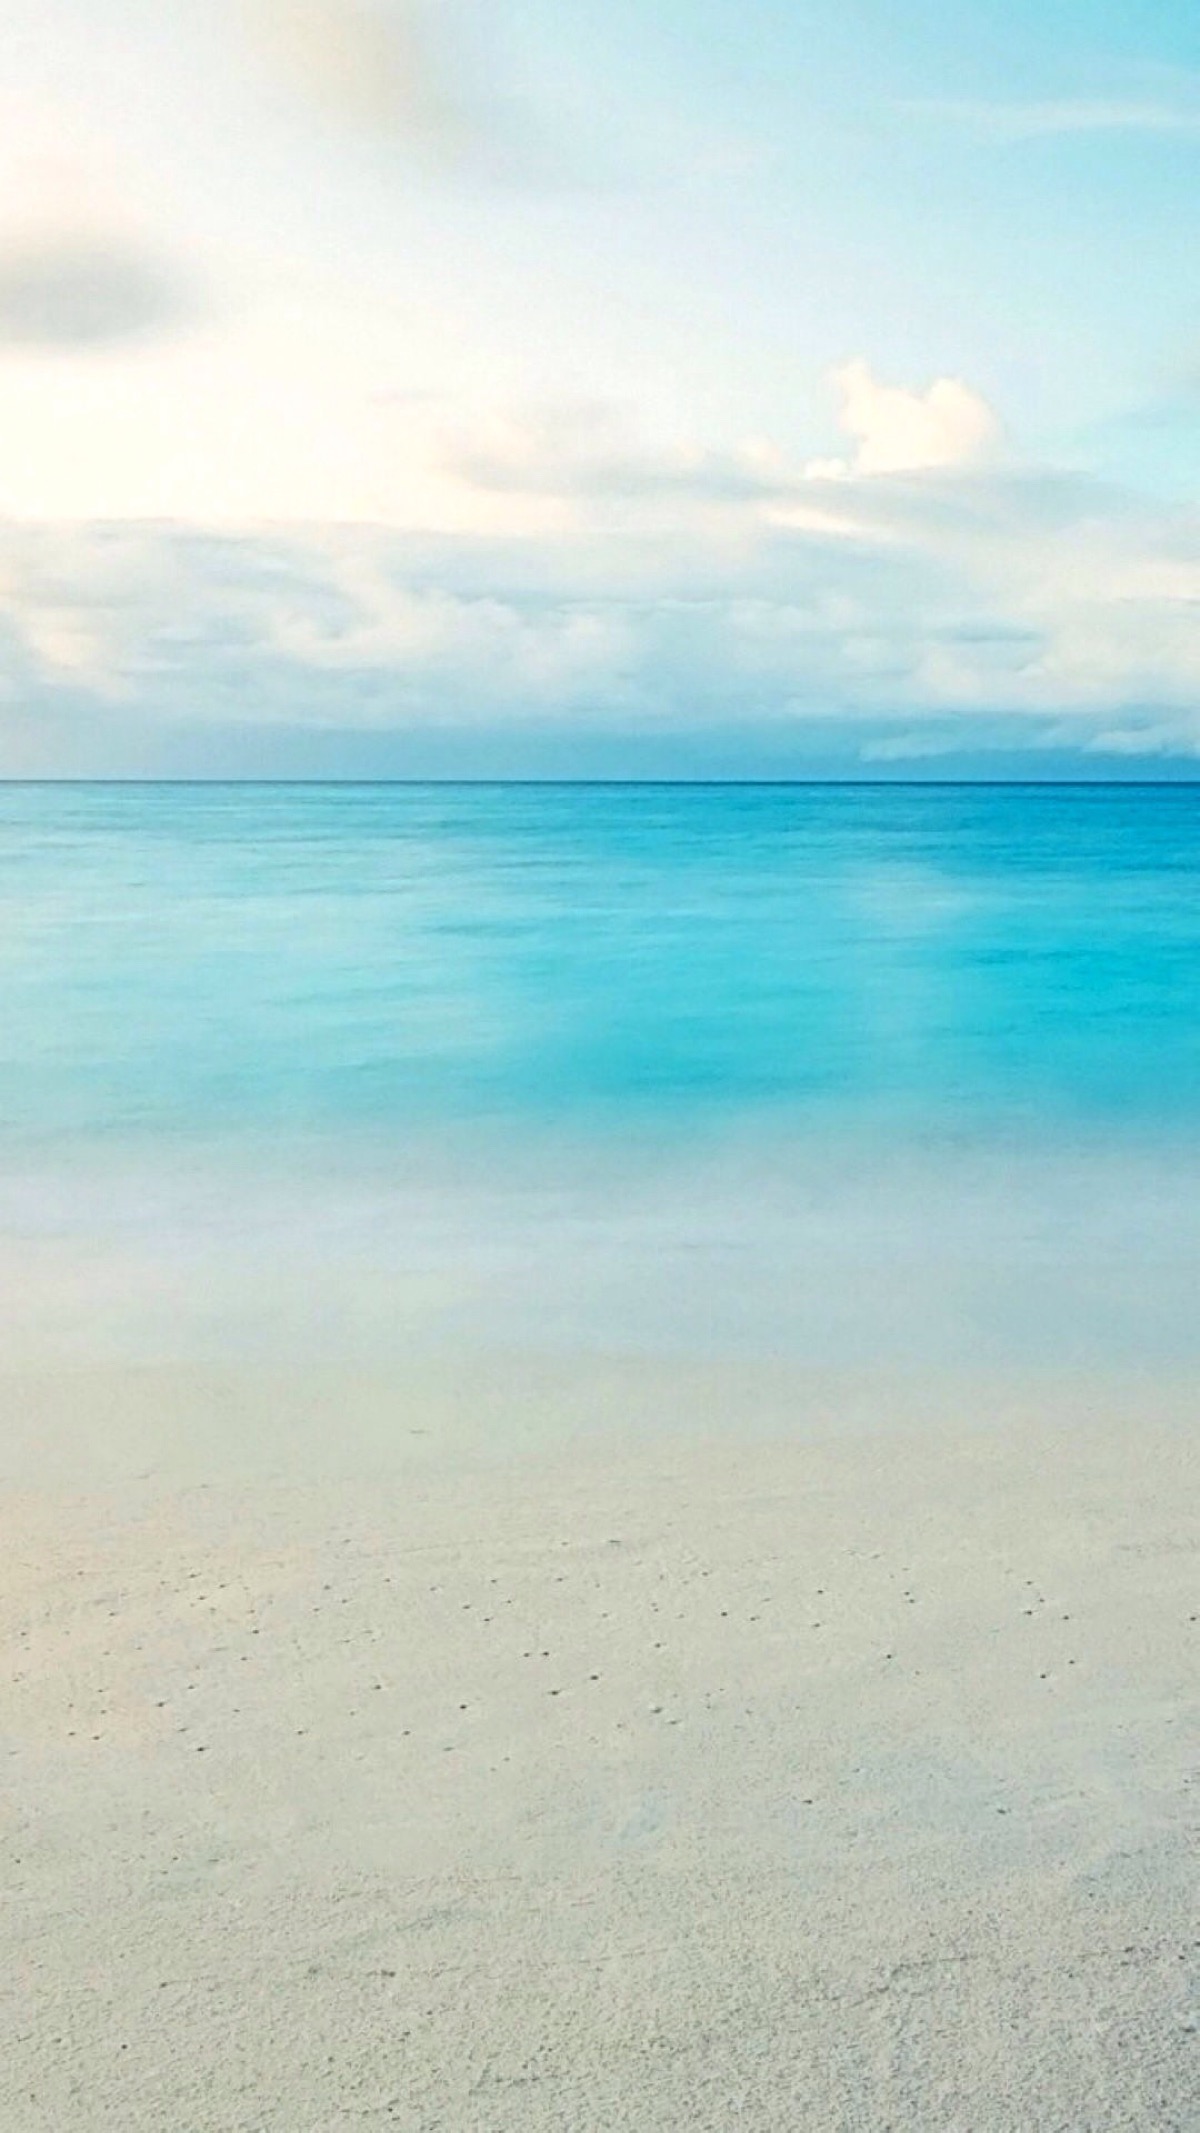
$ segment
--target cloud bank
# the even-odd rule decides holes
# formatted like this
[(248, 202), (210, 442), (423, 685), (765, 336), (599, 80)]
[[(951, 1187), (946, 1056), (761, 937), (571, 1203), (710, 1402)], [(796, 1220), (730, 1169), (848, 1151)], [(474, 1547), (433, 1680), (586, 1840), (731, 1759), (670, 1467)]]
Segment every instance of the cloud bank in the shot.
[[(837, 373), (853, 458), (795, 463), (765, 442), (722, 453), (640, 442), (601, 410), (573, 421), (564, 410), (432, 429), (448, 479), (512, 498), (521, 532), (455, 536), (353, 525), (230, 533), (138, 524), (0, 530), (0, 766), (36, 768), (39, 736), (86, 730), (93, 750), (108, 725), (195, 731), (297, 727), (328, 733), (440, 731), (462, 735), (462, 772), (470, 774), (472, 735), (547, 729), (688, 736), (834, 721), (866, 764), (929, 760), (990, 739), (1123, 759), (1200, 756), (1200, 518), (1065, 474), (1021, 467), (999, 453), (999, 426), (985, 402), (961, 381), (941, 380), (922, 393), (881, 385), (862, 362)], [(528, 498), (539, 499), (544, 530), (529, 531)]]

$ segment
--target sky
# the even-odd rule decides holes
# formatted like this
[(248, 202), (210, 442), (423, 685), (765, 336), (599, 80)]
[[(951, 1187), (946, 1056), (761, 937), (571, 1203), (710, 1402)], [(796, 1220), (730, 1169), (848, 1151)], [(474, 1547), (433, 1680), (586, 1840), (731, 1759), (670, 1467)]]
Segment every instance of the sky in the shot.
[(909, 0), (207, 0), (6, 0), (0, 25), (0, 775), (1200, 776), (1200, 15), (1174, 0)]

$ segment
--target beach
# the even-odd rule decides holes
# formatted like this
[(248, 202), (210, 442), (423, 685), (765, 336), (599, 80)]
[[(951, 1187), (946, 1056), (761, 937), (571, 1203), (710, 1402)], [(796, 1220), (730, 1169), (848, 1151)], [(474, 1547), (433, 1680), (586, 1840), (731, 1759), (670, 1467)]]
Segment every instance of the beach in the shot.
[(1200, 942), (1195, 796), (1113, 792), (153, 787), (4, 788), (0, 809), (0, 1591), (5, 1953), (0, 1989), (2, 2133), (607, 2133), (1194, 2133), (1200, 2090), (1196, 1773)]
[[(1197, 2103), (1196, 1460), (1188, 1381), (949, 1381), (898, 1385), (787, 1374), (499, 1360), (469, 1381), (172, 1370), (31, 1375), (5, 1384), (5, 1835), (8, 1914), (0, 2120), (16, 2133), (234, 2129), (310, 2133), (359, 2124), (473, 2133), (550, 2128), (1092, 2129), (1193, 2127)], [(470, 1429), (485, 1384), (492, 1404), (552, 1402), (554, 1426), (499, 1450)]]
[(1200, 114), (1197, 6), (494, 0), (0, 0), (0, 2133), (1200, 2133), (1200, 344), (1191, 250)]

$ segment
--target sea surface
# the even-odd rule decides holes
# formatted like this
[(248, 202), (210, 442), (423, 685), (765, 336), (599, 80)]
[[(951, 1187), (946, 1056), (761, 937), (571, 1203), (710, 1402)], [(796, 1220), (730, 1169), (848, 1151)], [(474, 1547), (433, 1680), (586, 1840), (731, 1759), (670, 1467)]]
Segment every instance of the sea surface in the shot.
[(10, 1355), (314, 1354), (393, 1357), (422, 1342), (790, 1356), (799, 1360), (1170, 1368), (1200, 1357), (1200, 787), (198, 786), (141, 784), (0, 786), (0, 1334)]

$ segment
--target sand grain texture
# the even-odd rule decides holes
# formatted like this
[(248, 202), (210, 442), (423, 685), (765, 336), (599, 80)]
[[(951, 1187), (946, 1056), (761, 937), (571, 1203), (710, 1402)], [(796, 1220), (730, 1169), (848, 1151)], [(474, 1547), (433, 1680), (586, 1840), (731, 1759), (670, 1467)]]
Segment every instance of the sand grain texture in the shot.
[(151, 1479), (72, 1494), (13, 1488), (5, 1499), (3, 1829), (8, 1955), (0, 1998), (0, 2125), (12, 2133), (328, 2133), (360, 2125), (422, 2133), (594, 2133), (602, 2128), (901, 2133), (1193, 2133), (1200, 2120), (1200, 1972), (1193, 1691), (1200, 1644), (1193, 1450), (1187, 1433), (1131, 1427), (809, 1443), (597, 1444), (472, 1471), (172, 1487)]

